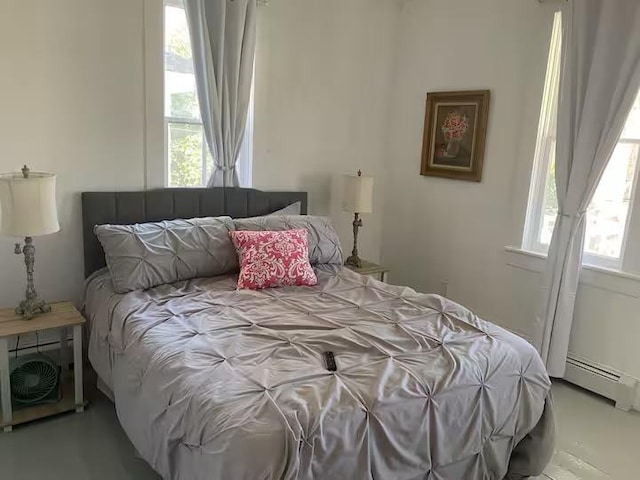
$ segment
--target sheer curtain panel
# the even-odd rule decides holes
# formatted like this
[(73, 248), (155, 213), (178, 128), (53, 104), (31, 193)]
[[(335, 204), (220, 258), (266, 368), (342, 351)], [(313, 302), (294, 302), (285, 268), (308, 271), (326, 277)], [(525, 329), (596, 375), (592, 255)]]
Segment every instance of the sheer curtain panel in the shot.
[(244, 136), (251, 94), (256, 36), (256, 0), (184, 0), (190, 32), (198, 97), (206, 140), (214, 160), (214, 170), (208, 182), (209, 186), (235, 187), (240, 185), (236, 166)]
[(556, 150), (556, 181), (559, 211), (550, 246), (544, 278), (544, 298), (540, 314), (537, 319), (536, 343), (551, 377), (562, 377), (565, 371), (575, 300), (582, 260), (586, 211), (619, 137), (640, 85), (640, 0), (571, 0), (564, 6), (561, 67)]

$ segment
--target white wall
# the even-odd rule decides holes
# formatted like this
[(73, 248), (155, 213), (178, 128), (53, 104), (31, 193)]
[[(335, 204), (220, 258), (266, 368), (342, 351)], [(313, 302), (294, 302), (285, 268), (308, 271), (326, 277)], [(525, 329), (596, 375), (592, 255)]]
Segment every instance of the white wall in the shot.
[[(524, 220), (553, 14), (558, 5), (553, 2), (498, 0), (407, 0), (400, 16), (396, 55), (396, 74), (391, 95), (390, 144), (387, 156), (395, 159), (392, 167), (387, 170), (382, 260), (392, 269), (391, 282), (410, 285), (421, 291), (445, 293), (444, 281), (448, 286), (448, 296), (489, 320), (531, 337), (538, 303), (541, 261), (503, 251), (506, 245), (520, 245)], [(419, 176), (426, 91), (489, 88), (492, 96), (483, 182), (473, 183)], [(640, 334), (638, 318), (640, 285), (629, 279), (621, 279), (588, 271), (579, 291), (570, 349), (571, 354), (640, 379), (640, 358), (635, 344)]]
[(310, 193), (311, 213), (332, 214), (346, 251), (352, 247), (351, 217), (340, 210), (341, 174), (355, 174), (358, 168), (377, 177), (374, 214), (365, 214), (361, 240), (361, 256), (375, 260), (379, 258), (382, 229), (381, 221), (385, 186), (384, 177), (387, 161), (387, 123), (396, 23), (400, 3), (394, 0), (277, 0), (260, 9), (256, 64), (256, 108), (254, 160), (254, 184), (255, 188), (304, 190)]
[[(406, 2), (400, 20), (395, 83), (393, 87), (389, 153), (394, 159), (393, 167), (388, 170), (383, 258), (393, 268), (392, 279), (400, 283), (407, 283), (425, 291), (442, 291), (441, 281), (448, 282), (449, 294), (490, 319), (502, 321), (509, 317), (502, 304), (510, 294), (504, 287), (509, 284), (508, 271), (503, 260), (503, 247), (514, 241), (511, 225), (515, 175), (519, 157), (526, 157), (531, 152), (519, 152), (522, 140), (534, 146), (537, 115), (526, 114), (529, 102), (533, 111), (540, 105), (552, 11), (534, 1), (486, 0), (471, 2), (462, 0), (414, 1)], [(490, 108), (484, 172), (482, 184), (419, 176), (426, 93), (431, 90), (490, 89), (492, 97)]]
[[(55, 171), (58, 175), (58, 204), (61, 232), (37, 239), (36, 288), (44, 298), (52, 300), (69, 298), (79, 301), (83, 277), (79, 192), (86, 190), (137, 189), (143, 186), (144, 171), (143, 126), (142, 0), (66, 0), (54, 1), (22, 0), (1, 2), (0, 11), (0, 107), (0, 172), (16, 171), (26, 162), (34, 170)], [(13, 239), (0, 236), (0, 306), (13, 306), (23, 295), (25, 279), (23, 259), (13, 253)]]

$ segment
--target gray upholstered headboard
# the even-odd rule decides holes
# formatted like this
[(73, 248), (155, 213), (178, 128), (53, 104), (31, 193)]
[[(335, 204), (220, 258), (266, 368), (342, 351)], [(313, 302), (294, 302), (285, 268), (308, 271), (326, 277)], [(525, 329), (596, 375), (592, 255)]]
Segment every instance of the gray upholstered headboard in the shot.
[(82, 203), (84, 260), (84, 271), (87, 276), (106, 265), (103, 250), (93, 231), (94, 225), (105, 224), (129, 224), (176, 219), (227, 215), (236, 218), (241, 218), (264, 215), (285, 207), (290, 204), (298, 201), (302, 202), (301, 213), (307, 214), (307, 192), (265, 192), (253, 189), (235, 188), (194, 188), (182, 189), (166, 188), (154, 190), (130, 192), (82, 192)]

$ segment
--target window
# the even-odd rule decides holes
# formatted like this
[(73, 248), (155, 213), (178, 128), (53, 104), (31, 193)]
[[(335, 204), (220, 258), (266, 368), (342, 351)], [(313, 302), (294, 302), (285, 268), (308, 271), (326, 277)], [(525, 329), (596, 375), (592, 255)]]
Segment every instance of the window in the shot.
[[(206, 142), (199, 107), (187, 19), (182, 0), (164, 0), (164, 108), (166, 145), (165, 149), (167, 172), (167, 185), (171, 187), (198, 187), (206, 184), (213, 171), (213, 160)], [(251, 181), (253, 97), (250, 105), (244, 141), (237, 165), (241, 186), (250, 186)]]
[[(629, 116), (622, 135), (601, 179), (587, 212), (583, 262), (589, 264), (622, 270), (625, 243), (632, 210), (640, 152), (640, 98), (639, 94)], [(561, 40), (561, 15), (557, 12), (554, 22), (539, 127), (523, 248), (545, 253), (548, 249), (556, 220), (557, 206), (555, 179), (555, 140), (560, 70)]]

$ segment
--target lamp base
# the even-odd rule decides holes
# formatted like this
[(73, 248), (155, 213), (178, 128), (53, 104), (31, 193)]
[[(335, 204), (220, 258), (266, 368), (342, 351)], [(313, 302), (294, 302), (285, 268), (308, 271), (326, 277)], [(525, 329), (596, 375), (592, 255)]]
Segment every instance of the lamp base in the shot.
[(346, 260), (344, 265), (353, 266), (357, 268), (361, 268), (362, 266), (362, 260), (356, 255), (350, 255)]
[(15, 254), (23, 254), (26, 269), (27, 279), (27, 285), (25, 295), (25, 299), (21, 301), (15, 311), (17, 315), (21, 315), (25, 320), (29, 320), (40, 313), (46, 313), (51, 311), (51, 307), (43, 300), (38, 295), (35, 289), (33, 276), (34, 272), (35, 256), (35, 247), (31, 237), (25, 237), (25, 244), (21, 250), (20, 244), (15, 244)]
[(51, 306), (46, 303), (46, 302), (39, 297), (23, 299), (15, 310), (16, 314), (22, 316), (24, 320), (29, 320), (33, 318), (40, 313), (47, 313), (51, 311)]
[(359, 216), (359, 212), (354, 214), (353, 229), (353, 234), (354, 238), (352, 254), (345, 260), (345, 265), (352, 266), (358, 268), (362, 268), (362, 261), (359, 257), (358, 253), (358, 241), (359, 229), (362, 227), (363, 223)]

